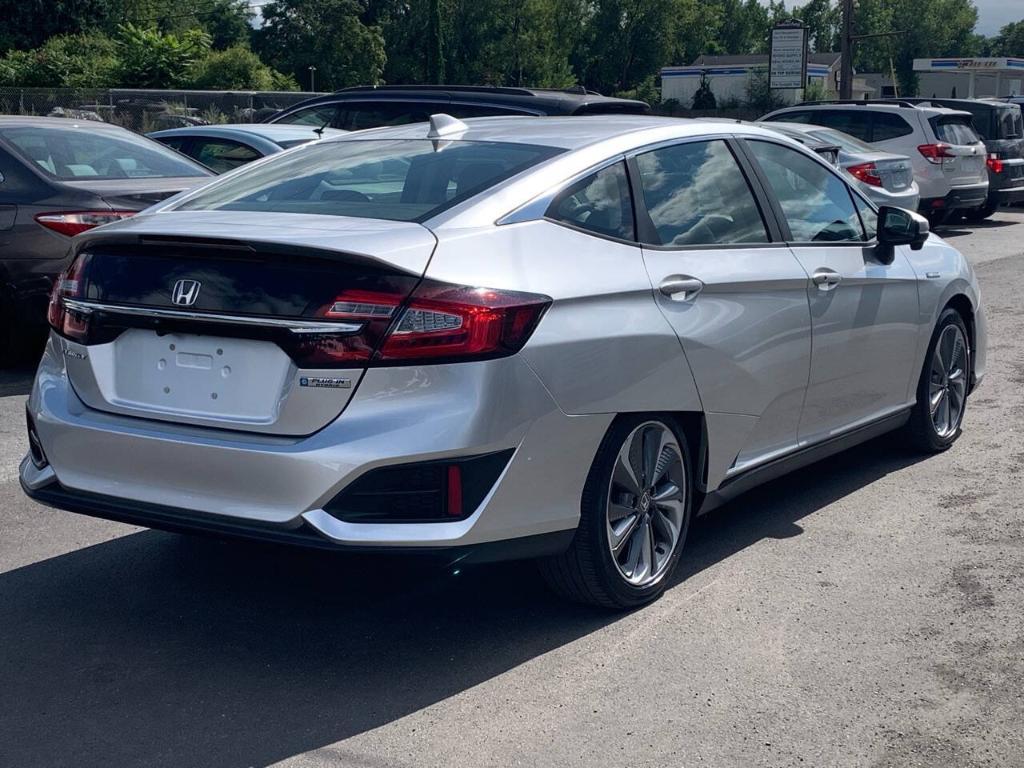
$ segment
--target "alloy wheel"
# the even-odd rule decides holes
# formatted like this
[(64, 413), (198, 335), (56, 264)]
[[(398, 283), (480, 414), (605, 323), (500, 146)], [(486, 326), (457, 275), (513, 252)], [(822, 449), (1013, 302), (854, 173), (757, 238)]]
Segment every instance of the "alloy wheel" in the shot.
[(633, 586), (646, 587), (660, 580), (667, 570), (682, 533), (686, 511), (687, 478), (679, 443), (671, 429), (661, 422), (650, 421), (637, 426), (626, 438), (618, 453), (609, 486), (607, 504), (607, 538), (613, 561), (622, 577)]
[(956, 325), (947, 325), (943, 330), (937, 342), (932, 356), (929, 393), (929, 409), (933, 426), (937, 435), (941, 438), (946, 438), (955, 433), (959, 427), (963, 415), (967, 391), (968, 349), (962, 330)]

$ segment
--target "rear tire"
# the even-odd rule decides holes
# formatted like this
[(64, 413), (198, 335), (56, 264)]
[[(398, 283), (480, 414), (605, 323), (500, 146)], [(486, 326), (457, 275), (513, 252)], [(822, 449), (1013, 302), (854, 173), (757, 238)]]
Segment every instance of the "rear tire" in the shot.
[(631, 609), (652, 601), (662, 594), (676, 567), (683, 547), (691, 518), (691, 469), (689, 449), (682, 429), (675, 419), (666, 415), (629, 415), (616, 419), (601, 442), (583, 490), (580, 522), (568, 551), (539, 562), (541, 573), (554, 592), (571, 601), (618, 610)]
[(916, 449), (930, 453), (940, 452), (949, 448), (961, 434), (962, 421), (966, 408), (970, 384), (971, 354), (967, 329), (962, 317), (955, 309), (947, 308), (940, 316), (931, 339), (917, 386), (917, 400), (905, 429), (910, 442)]
[(978, 208), (966, 211), (964, 215), (967, 221), (973, 223), (978, 223), (992, 216), (998, 210), (999, 206), (998, 200), (994, 200), (990, 199), (982, 206)]

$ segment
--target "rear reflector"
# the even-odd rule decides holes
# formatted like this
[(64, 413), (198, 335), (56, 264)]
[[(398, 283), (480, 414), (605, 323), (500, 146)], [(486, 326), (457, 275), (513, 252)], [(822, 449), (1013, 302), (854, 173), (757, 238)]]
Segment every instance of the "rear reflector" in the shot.
[(474, 513), (491, 490), (511, 458), (514, 450), (508, 449), (486, 455), (412, 463), (374, 469), (356, 479), (323, 508), (332, 516), (348, 523), (395, 523), (450, 522), (467, 518)]
[(996, 174), (1001, 174), (1004, 169), (1004, 162), (994, 153), (990, 153), (986, 159), (986, 164), (991, 171)]
[(42, 213), (35, 216), (35, 220), (44, 227), (63, 235), (70, 237), (111, 222), (131, 217), (137, 211), (124, 211), (99, 210), (95, 211), (61, 212)]
[(860, 181), (871, 186), (882, 187), (883, 185), (875, 163), (870, 162), (849, 166), (846, 170), (852, 175)]

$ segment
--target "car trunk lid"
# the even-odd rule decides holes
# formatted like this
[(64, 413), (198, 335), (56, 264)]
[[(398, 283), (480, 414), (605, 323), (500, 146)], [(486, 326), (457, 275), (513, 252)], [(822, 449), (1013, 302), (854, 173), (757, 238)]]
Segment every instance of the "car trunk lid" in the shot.
[(313, 433), (337, 417), (349, 400), (391, 317), (364, 297), (386, 295), (399, 305), (419, 283), (436, 242), (431, 232), (418, 224), (320, 216), (211, 212), (143, 214), (83, 237), (76, 292), (64, 302), (85, 331), (65, 341), (67, 369), (72, 385), (86, 405), (99, 410), (178, 423), (292, 436)]
[(62, 182), (69, 188), (90, 192), (97, 195), (114, 210), (131, 211), (140, 211), (154, 204), (167, 199), (174, 195), (210, 180), (210, 176), (196, 176), (192, 177), (146, 178)]

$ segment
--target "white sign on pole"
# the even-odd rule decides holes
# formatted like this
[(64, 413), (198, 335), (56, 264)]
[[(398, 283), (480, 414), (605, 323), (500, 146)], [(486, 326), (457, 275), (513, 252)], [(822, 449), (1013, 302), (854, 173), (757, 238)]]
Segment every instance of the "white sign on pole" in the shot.
[(803, 89), (806, 85), (807, 41), (806, 28), (799, 22), (782, 22), (772, 28), (769, 61), (769, 87), (773, 89)]

